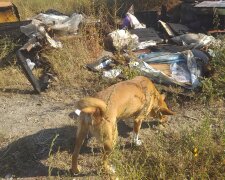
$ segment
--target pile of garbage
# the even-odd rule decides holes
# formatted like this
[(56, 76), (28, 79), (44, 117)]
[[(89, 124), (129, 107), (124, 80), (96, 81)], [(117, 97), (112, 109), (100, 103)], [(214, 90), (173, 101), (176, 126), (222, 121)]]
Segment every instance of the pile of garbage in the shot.
[[(201, 78), (209, 74), (209, 63), (211, 58), (212, 52), (211, 46), (221, 43), (219, 39), (205, 33), (200, 28), (198, 32), (183, 24), (171, 22), (164, 22), (159, 16), (157, 26), (153, 27), (150, 27), (143, 23), (144, 19), (141, 23), (133, 11), (134, 7), (131, 7), (126, 14), (121, 24), (120, 28), (108, 34), (107, 40), (107, 44), (111, 44), (111, 51), (123, 54), (128, 59), (129, 59), (127, 64), (131, 69), (135, 69), (152, 80), (157, 83), (168, 85), (177, 85), (189, 89), (194, 89), (200, 86)], [(118, 61), (113, 57), (104, 57), (98, 60), (97, 63), (92, 64), (88, 64), (88, 68), (95, 71), (102, 71), (104, 77), (109, 78), (122, 77), (122, 69), (116, 66), (110, 65)], [(130, 55), (132, 51), (132, 56)]]
[[(105, 43), (107, 50), (121, 54), (125, 57), (126, 61), (123, 65), (135, 70), (148, 77), (157, 83), (168, 85), (177, 85), (189, 89), (194, 89), (200, 85), (201, 77), (207, 76), (210, 59), (213, 53), (209, 46), (220, 43), (221, 41), (212, 36), (207, 34), (205, 27), (195, 29), (199, 25), (195, 8), (206, 8), (219, 6), (223, 18), (223, 12), (219, 3), (212, 3), (199, 1), (183, 1), (179, 6), (181, 10), (179, 16), (181, 18), (176, 18), (167, 12), (164, 4), (159, 11), (152, 11), (134, 12), (134, 6), (130, 7), (122, 20), (119, 29), (109, 33), (105, 39)], [(71, 17), (54, 10), (49, 10), (44, 13), (41, 13), (31, 18), (27, 21), (15, 22), (11, 24), (0, 24), (0, 37), (2, 32), (11, 32), (7, 29), (19, 29), (19, 33), (11, 33), (14, 34), (19, 34), (19, 38), (25, 40), (24, 45), (17, 50), (16, 54), (19, 62), (26, 76), (32, 85), (35, 91), (39, 93), (48, 87), (48, 81), (53, 75), (48, 71), (50, 64), (44, 63), (38, 55), (38, 51), (48, 43), (53, 48), (63, 48), (63, 44), (59, 41), (53, 38), (52, 34), (57, 34), (67, 36), (78, 34), (80, 24), (95, 23), (102, 23), (98, 20), (91, 20), (83, 14), (73, 13)], [(101, 71), (104, 77), (109, 78), (123, 77), (121, 65), (114, 56), (105, 56), (94, 63), (87, 65), (88, 69), (95, 71)], [(45, 68), (45, 73), (41, 79), (37, 79), (31, 71), (41, 63)], [(190, 9), (191, 14), (184, 12), (189, 12)], [(196, 9), (200, 12), (201, 9)]]

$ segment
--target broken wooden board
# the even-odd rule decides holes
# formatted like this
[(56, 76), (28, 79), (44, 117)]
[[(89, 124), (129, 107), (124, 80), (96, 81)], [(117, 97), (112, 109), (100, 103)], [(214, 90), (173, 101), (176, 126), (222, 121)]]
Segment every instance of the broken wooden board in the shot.
[(160, 71), (167, 75), (167, 76), (171, 76), (171, 74), (170, 65), (168, 64), (163, 64), (153, 63), (155, 64), (152, 63), (150, 64), (149, 65), (155, 69)]

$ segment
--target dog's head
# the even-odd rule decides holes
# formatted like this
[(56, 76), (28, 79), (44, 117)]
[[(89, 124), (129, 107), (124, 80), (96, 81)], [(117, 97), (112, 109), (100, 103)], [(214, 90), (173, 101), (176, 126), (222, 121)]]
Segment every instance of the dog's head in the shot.
[(176, 113), (172, 111), (168, 108), (168, 107), (165, 101), (165, 97), (167, 97), (164, 94), (160, 95), (159, 95), (158, 99), (158, 103), (155, 104), (159, 104), (151, 111), (151, 115), (152, 117), (160, 119), (160, 122), (166, 122), (167, 120), (167, 115), (173, 115)]

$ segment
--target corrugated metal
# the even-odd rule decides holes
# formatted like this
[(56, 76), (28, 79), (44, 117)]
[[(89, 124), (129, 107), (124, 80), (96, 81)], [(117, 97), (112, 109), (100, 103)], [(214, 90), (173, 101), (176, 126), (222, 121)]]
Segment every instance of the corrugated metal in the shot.
[(200, 8), (225, 8), (225, 1), (204, 1), (200, 3), (195, 6), (195, 7)]

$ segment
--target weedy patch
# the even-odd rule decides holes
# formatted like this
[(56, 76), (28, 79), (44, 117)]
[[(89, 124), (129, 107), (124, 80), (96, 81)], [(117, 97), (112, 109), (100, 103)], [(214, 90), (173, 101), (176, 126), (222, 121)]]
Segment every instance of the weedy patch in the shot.
[(17, 46), (16, 43), (14, 43), (11, 39), (7, 37), (4, 37), (0, 39), (0, 45), (1, 49), (0, 54), (0, 63), (2, 59), (6, 56)]
[[(212, 73), (211, 77), (203, 79), (202, 82), (202, 92), (201, 96), (203, 99), (204, 100), (212, 100), (215, 98), (224, 98), (225, 96), (225, 90), (224, 92), (225, 86), (225, 46), (224, 42), (219, 44), (212, 47), (212, 51), (214, 56), (211, 61), (210, 64), (212, 71)], [(224, 37), (221, 37), (221, 41), (223, 41)]]
[(209, 118), (205, 118), (200, 127), (190, 132), (183, 130), (179, 135), (172, 132), (168, 135), (166, 135), (162, 132), (157, 134), (151, 143), (146, 143), (144, 146), (122, 151), (117, 149), (113, 154), (112, 159), (113, 163), (116, 165), (117, 175), (120, 179), (208, 179), (215, 178), (222, 179), (225, 175), (224, 167), (225, 153), (224, 151), (225, 147), (225, 125), (223, 121), (215, 121)]

